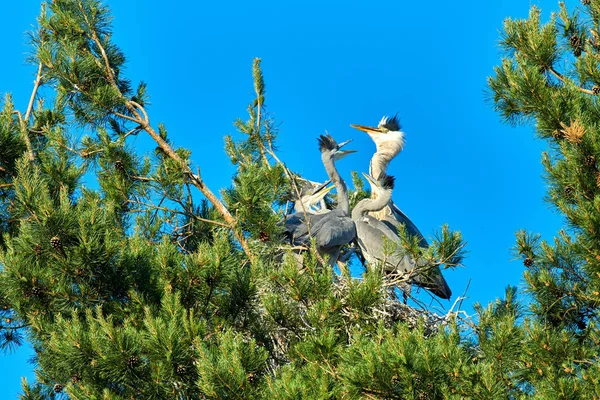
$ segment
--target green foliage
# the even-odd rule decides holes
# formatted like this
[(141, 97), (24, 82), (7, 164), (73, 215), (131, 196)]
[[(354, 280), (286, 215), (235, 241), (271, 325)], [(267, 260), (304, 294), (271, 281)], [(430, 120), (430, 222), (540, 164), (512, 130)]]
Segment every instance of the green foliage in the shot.
[[(0, 347), (10, 350), (27, 338), (35, 346), (36, 383), (23, 382), (23, 398), (122, 399), (268, 398), (287, 399), (388, 398), (415, 399), (595, 398), (600, 397), (598, 302), (600, 298), (600, 197), (597, 95), (600, 91), (598, 67), (600, 0), (591, 0), (582, 18), (563, 8), (544, 25), (539, 10), (533, 7), (528, 20), (506, 20), (502, 42), (507, 55), (488, 82), (495, 105), (502, 117), (511, 122), (534, 120), (539, 137), (549, 140), (551, 150), (543, 157), (549, 185), (548, 200), (565, 215), (569, 226), (551, 243), (525, 231), (517, 234), (516, 254), (526, 262), (524, 301), (518, 301), (515, 288), (508, 288), (504, 299), (477, 308), (474, 319), (452, 311), (444, 316), (406, 306), (390, 296), (388, 282), (376, 268), (369, 268), (359, 277), (351, 277), (343, 265), (338, 275), (311, 249), (301, 252), (288, 246), (281, 237), (284, 206), (294, 191), (294, 176), (276, 156), (277, 128), (265, 109), (266, 93), (260, 58), (251, 65), (255, 95), (247, 107), (248, 118), (236, 120), (237, 135), (225, 137), (225, 150), (236, 169), (231, 186), (221, 191), (224, 205), (210, 197), (188, 150), (174, 147), (163, 124), (153, 130), (147, 114), (149, 91), (145, 83), (134, 86), (122, 73), (126, 57), (111, 40), (110, 11), (98, 0), (53, 0), (44, 6), (33, 41), (40, 84), (56, 89), (45, 102), (34, 88), (35, 108), (17, 114), (9, 96), (0, 115), (0, 318)], [(428, 249), (401, 229), (402, 247), (392, 249), (426, 261), (429, 268), (460, 266), (465, 254), (463, 236), (444, 225)], [(147, 132), (158, 145), (152, 155), (137, 155), (130, 137)], [(358, 174), (353, 172), (352, 206), (369, 194)], [(78, 127), (84, 126), (88, 135), (79, 140)]]
[[(597, 325), (600, 278), (599, 271), (598, 223), (599, 175), (596, 160), (600, 155), (598, 124), (598, 104), (596, 96), (599, 92), (598, 36), (600, 1), (590, 0), (579, 10), (570, 12), (563, 3), (547, 24), (540, 25), (541, 12), (535, 6), (527, 20), (505, 20), (503, 46), (506, 52), (502, 65), (488, 81), (496, 108), (505, 119), (515, 122), (526, 118), (535, 121), (536, 133), (550, 143), (550, 152), (544, 153), (542, 161), (547, 173), (549, 202), (565, 216), (568, 226), (559, 232), (552, 244), (537, 235), (523, 231), (517, 233), (516, 255), (524, 260), (526, 292), (529, 296), (527, 319), (513, 329), (509, 329), (514, 312), (502, 313), (506, 328), (486, 322), (497, 320), (498, 307), (486, 309), (479, 325), (488, 331), (504, 331), (508, 357), (503, 358), (503, 367), (513, 371), (512, 376), (519, 378), (515, 384), (525, 392), (537, 398), (598, 398), (598, 392), (593, 383), (598, 361)], [(479, 336), (483, 349), (488, 338)], [(525, 350), (516, 357), (518, 347)]]
[(268, 355), (264, 348), (258, 346), (254, 340), (246, 341), (243, 336), (229, 331), (217, 334), (209, 341), (197, 343), (198, 353), (198, 380), (197, 385), (207, 398), (214, 399), (247, 398), (258, 398), (258, 389), (255, 385), (264, 371)]

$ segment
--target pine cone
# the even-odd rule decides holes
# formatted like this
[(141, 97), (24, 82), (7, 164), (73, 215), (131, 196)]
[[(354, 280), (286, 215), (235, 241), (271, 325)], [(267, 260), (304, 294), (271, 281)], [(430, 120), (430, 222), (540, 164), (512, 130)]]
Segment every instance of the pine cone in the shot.
[(564, 187), (564, 193), (565, 197), (571, 198), (574, 195), (575, 191), (573, 187), (569, 186), (568, 185), (565, 189)]
[(398, 385), (400, 381), (399, 377), (396, 375), (394, 375), (391, 380), (392, 384), (394, 385)]
[(128, 366), (132, 368), (136, 367), (139, 363), (140, 360), (139, 357), (135, 356), (130, 356), (127, 361)]
[(600, 86), (596, 85), (595, 84), (592, 88), (592, 92), (595, 96), (596, 95), (600, 94)]
[(40, 297), (42, 293), (43, 292), (41, 288), (36, 286), (33, 286), (30, 290), (30, 292), (31, 296), (38, 297)]
[(54, 392), (57, 393), (61, 393), (63, 390), (63, 386), (60, 384), (55, 384), (53, 388)]
[(264, 232), (260, 232), (259, 235), (259, 240), (263, 242), (267, 242), (269, 240), (269, 236), (268, 233)]
[(573, 34), (569, 39), (569, 41), (572, 47), (573, 47), (573, 51), (575, 56), (578, 57), (581, 55), (583, 49), (581, 37), (577, 34)]
[(256, 382), (257, 378), (255, 374), (253, 373), (249, 373), (247, 377), (248, 383), (253, 384)]
[(121, 160), (117, 160), (116, 162), (115, 160), (114, 167), (115, 169), (120, 172), (123, 173), (125, 172), (125, 168), (124, 164)]
[(596, 162), (595, 157), (592, 155), (590, 155), (585, 158), (585, 164), (590, 167), (591, 167), (595, 166)]
[(554, 139), (558, 140), (562, 139), (563, 135), (558, 129), (554, 131), (552, 135)]
[(176, 368), (176, 373), (180, 375), (181, 375), (185, 374), (186, 370), (186, 367), (183, 365), (177, 365)]
[(40, 244), (36, 244), (33, 249), (34, 253), (39, 254), (40, 250), (41, 252), (42, 246)]
[(200, 279), (197, 277), (195, 276), (190, 279), (190, 285), (192, 286), (196, 286), (200, 284)]
[(58, 249), (62, 248), (62, 243), (60, 237), (56, 236), (55, 236), (50, 239), (50, 243), (51, 245), (54, 249)]
[(591, 1), (592, 0), (581, 0), (581, 3), (584, 5), (590, 5)]
[(528, 257), (524, 259), (523, 264), (527, 267), (529, 268), (530, 267), (534, 264), (534, 260), (532, 258)]
[(77, 384), (78, 383), (82, 380), (79, 374), (77, 373), (72, 376), (71, 381), (73, 384)]

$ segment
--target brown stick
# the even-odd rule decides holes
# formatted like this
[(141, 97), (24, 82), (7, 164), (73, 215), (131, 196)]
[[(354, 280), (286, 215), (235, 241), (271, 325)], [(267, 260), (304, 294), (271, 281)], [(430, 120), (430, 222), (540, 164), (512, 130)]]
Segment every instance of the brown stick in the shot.
[[(555, 70), (551, 67), (548, 67), (548, 71), (549, 71), (558, 79), (563, 83), (567, 83), (566, 80), (562, 74)], [(588, 94), (592, 95), (596, 95), (592, 90), (586, 89), (579, 86), (577, 86), (577, 89), (582, 92)]]
[(42, 70), (42, 63), (39, 63), (36, 79), (34, 83), (34, 87), (32, 91), (26, 112), (24, 118), (20, 119), (21, 125), (21, 133), (25, 142), (27, 149), (29, 160), (33, 162), (35, 158), (33, 150), (29, 136), (28, 128), (29, 124), (29, 120), (33, 107), (34, 102), (41, 82)]
[[(188, 177), (191, 183), (200, 190), (202, 194), (206, 197), (222, 216), (233, 232), (245, 253), (253, 264), (254, 258), (247, 242), (241, 231), (237, 228), (237, 220), (231, 215), (227, 209), (204, 183), (201, 178), (193, 173), (189, 167), (163, 138), (153, 129), (148, 120), (148, 115), (142, 106), (131, 100), (127, 100), (125, 104), (127, 108), (134, 117), (129, 116), (113, 111), (113, 114), (120, 117), (139, 124), (152, 138), (169, 157), (181, 165), (183, 171)], [(80, 0), (78, 3), (83, 16), (88, 26), (93, 40), (100, 50), (106, 69), (106, 73), (110, 83), (118, 89), (114, 72), (110, 66), (110, 62), (103, 46), (92, 25), (89, 20)]]
[(191, 183), (200, 190), (200, 191), (222, 216), (234, 234), (248, 258), (253, 262), (254, 258), (248, 244), (246, 239), (237, 227), (237, 220), (232, 216), (224, 205), (204, 183), (199, 175), (195, 175), (186, 163), (172, 148), (150, 125), (147, 121), (138, 111), (144, 109), (138, 104), (127, 100), (126, 107), (134, 116), (133, 120), (140, 125), (169, 157), (181, 165), (183, 171), (188, 177)]

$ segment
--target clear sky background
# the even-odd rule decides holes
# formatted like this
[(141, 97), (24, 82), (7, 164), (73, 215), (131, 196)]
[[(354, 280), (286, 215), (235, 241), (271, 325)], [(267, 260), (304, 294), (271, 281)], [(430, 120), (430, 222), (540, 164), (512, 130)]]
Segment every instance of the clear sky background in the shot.
[[(128, 57), (127, 75), (133, 82), (146, 81), (152, 101), (149, 110), (152, 123), (165, 122), (172, 142), (193, 150), (192, 160), (202, 169), (202, 176), (213, 191), (229, 186), (234, 171), (223, 150), (223, 135), (236, 133), (232, 123), (237, 117), (246, 118), (246, 106), (253, 98), (251, 67), (253, 57), (261, 57), (267, 92), (267, 110), (280, 125), (279, 156), (292, 169), (313, 180), (326, 180), (315, 138), (326, 130), (339, 141), (354, 139), (348, 147), (359, 151), (338, 163), (343, 176), (350, 181), (350, 170), (366, 171), (375, 147), (367, 134), (350, 128), (349, 123), (376, 125), (381, 116), (399, 113), (406, 138), (405, 150), (391, 163), (388, 173), (397, 176), (394, 200), (428, 238), (446, 222), (468, 240), (465, 268), (444, 272), (455, 296), (462, 294), (471, 279), (463, 309), (471, 314), (474, 301), (485, 304), (503, 295), (506, 285), (521, 285), (522, 261), (513, 259), (514, 232), (526, 228), (550, 240), (562, 224), (562, 219), (543, 199), (546, 191), (540, 154), (546, 145), (535, 138), (531, 127), (513, 128), (503, 124), (485, 95), (486, 79), (500, 62), (499, 33), (504, 17), (526, 17), (532, 4), (541, 6), (545, 20), (559, 6), (555, 0), (459, 1), (307, 1), (217, 2), (200, 1), (108, 0), (114, 16), (114, 39)], [(31, 30), (40, 9), (38, 0), (4, 1), (0, 10), (0, 34), (2, 61), (0, 65), (0, 95), (12, 93), (18, 109), (25, 110), (30, 94), (36, 68), (24, 62), (29, 50), (25, 31)], [(12, 355), (0, 356), (0, 382), (4, 398), (13, 398), (20, 391), (20, 376), (32, 379), (31, 350), (27, 345)], [(135, 145), (144, 151), (149, 148), (147, 140), (139, 137)], [(572, 0), (567, 5), (579, 4)]]

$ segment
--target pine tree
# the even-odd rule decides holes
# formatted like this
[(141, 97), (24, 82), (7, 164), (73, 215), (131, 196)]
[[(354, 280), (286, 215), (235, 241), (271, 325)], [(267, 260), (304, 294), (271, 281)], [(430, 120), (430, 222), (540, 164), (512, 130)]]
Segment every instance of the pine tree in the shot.
[[(165, 125), (151, 125), (145, 83), (134, 84), (123, 75), (125, 56), (112, 41), (109, 9), (98, 0), (52, 0), (44, 4), (33, 39), (34, 61), (38, 72), (31, 101), (24, 113), (17, 112), (10, 98), (5, 99), (0, 117), (0, 264), (1, 344), (6, 350), (28, 338), (35, 347), (37, 382), (23, 384), (23, 399), (64, 397), (75, 399), (374, 398), (420, 399), (573, 398), (599, 398), (597, 358), (599, 341), (595, 311), (599, 294), (596, 190), (598, 185), (595, 114), (597, 89), (595, 35), (600, 1), (591, 0), (585, 7), (589, 20), (563, 11), (543, 27), (536, 8), (527, 21), (507, 20), (503, 33), (508, 56), (489, 83), (497, 108), (509, 122), (534, 117), (539, 135), (553, 146), (544, 159), (551, 188), (549, 198), (570, 221), (552, 245), (525, 231), (518, 234), (516, 247), (526, 267), (527, 301), (518, 300), (515, 288), (507, 288), (505, 298), (477, 308), (473, 319), (454, 312), (443, 316), (407, 306), (390, 296), (389, 283), (376, 268), (367, 268), (360, 277), (351, 277), (346, 267), (333, 272), (315, 251), (307, 249), (300, 260), (282, 238), (281, 221), (291, 194), (298, 192), (295, 176), (277, 156), (277, 126), (265, 110), (266, 89), (258, 58), (252, 64), (255, 97), (247, 108), (248, 119), (235, 121), (239, 134), (225, 139), (226, 154), (237, 170), (232, 183), (219, 197), (205, 184), (189, 150), (175, 146)], [(444, 227), (423, 256), (432, 262), (451, 267), (461, 264), (464, 244), (459, 233)], [(140, 155), (130, 145), (132, 136), (145, 136), (157, 146), (152, 154)], [(368, 194), (356, 177), (353, 204)], [(424, 252), (404, 234), (409, 253)], [(38, 89), (44, 85), (56, 91), (44, 99)], [(81, 182), (95, 177), (99, 189), (90, 189)], [(76, 141), (80, 125), (92, 134)], [(558, 65), (573, 65), (570, 70), (558, 71)]]
[(547, 173), (546, 178), (549, 185), (548, 200), (566, 218), (567, 226), (550, 242), (541, 239), (539, 235), (524, 231), (517, 233), (516, 253), (521, 256), (526, 269), (524, 276), (529, 302), (523, 328), (525, 345), (519, 360), (529, 369), (520, 372), (520, 389), (539, 398), (600, 398), (598, 369), (599, 339), (597, 310), (600, 299), (600, 245), (598, 233), (600, 182), (596, 160), (600, 150), (600, 132), (598, 128), (598, 90), (600, 82), (599, 56), (600, 0), (583, 1), (583, 7), (570, 13), (563, 2), (547, 23), (541, 23), (541, 11), (533, 6), (526, 20), (505, 20), (501, 45), (505, 51), (505, 57), (488, 82), (496, 109), (508, 123), (534, 123), (537, 135), (548, 142), (549, 150), (543, 154), (542, 161)]

